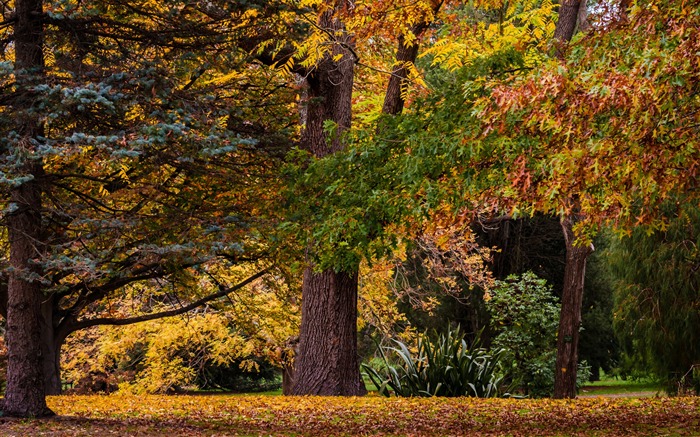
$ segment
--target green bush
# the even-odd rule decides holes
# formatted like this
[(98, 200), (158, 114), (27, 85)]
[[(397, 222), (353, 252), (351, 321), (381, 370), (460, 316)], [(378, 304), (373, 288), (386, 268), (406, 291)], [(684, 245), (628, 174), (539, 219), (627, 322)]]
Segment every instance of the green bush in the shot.
[[(523, 395), (535, 398), (551, 396), (554, 385), (554, 374), (556, 355), (556, 342), (559, 319), (560, 307), (546, 281), (527, 271), (520, 277), (511, 274), (505, 281), (496, 281), (496, 285), (490, 292), (485, 302), (491, 316), (492, 330), (497, 333), (493, 340), (493, 347), (501, 348), (506, 350), (502, 359), (504, 369), (512, 379), (512, 385)], [(591, 376), (590, 368), (585, 362), (578, 365), (577, 374), (577, 382), (578, 386), (586, 382)]]
[(380, 362), (373, 365), (363, 364), (365, 373), (378, 389), (379, 393), (387, 397), (391, 395), (406, 397), (417, 396), (439, 396), (454, 397), (458, 396), (489, 397), (502, 396), (501, 378), (496, 375), (502, 349), (491, 353), (475, 344), (469, 348), (459, 327), (431, 340), (426, 333), (419, 337), (415, 357), (404, 342), (394, 340), (396, 347), (379, 347)]

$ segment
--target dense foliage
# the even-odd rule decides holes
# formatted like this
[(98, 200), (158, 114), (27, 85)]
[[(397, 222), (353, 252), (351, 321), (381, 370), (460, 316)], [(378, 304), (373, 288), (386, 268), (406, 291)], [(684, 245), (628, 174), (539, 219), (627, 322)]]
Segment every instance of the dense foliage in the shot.
[(648, 234), (642, 229), (635, 230), (630, 237), (617, 238), (608, 250), (607, 256), (614, 281), (615, 312), (614, 323), (622, 347), (631, 366), (625, 370), (631, 374), (651, 371), (666, 383), (669, 393), (682, 393), (688, 390), (700, 392), (699, 346), (700, 336), (700, 291), (697, 272), (700, 238), (700, 215), (695, 207), (682, 208), (678, 216), (672, 219), (665, 230)]
[[(289, 1), (17, 0), (0, 5), (5, 21), (0, 24), (0, 196), (3, 254), (0, 264), (0, 311), (7, 319), (12, 393), (22, 400), (24, 388), (36, 385), (35, 393), (60, 391), (60, 353), (69, 334), (100, 325), (147, 324), (123, 329), (99, 328), (70, 338), (66, 369), (75, 381), (81, 372), (128, 375), (121, 384), (139, 392), (161, 392), (193, 385), (212, 388), (231, 384), (231, 373), (287, 364), (292, 351), (283, 350), (297, 330), (299, 272), (306, 271), (304, 306), (328, 290), (332, 298), (353, 297), (333, 307), (351, 329), (335, 334), (340, 316), (316, 330), (334, 341), (351, 339), (348, 355), (354, 360), (356, 291), (360, 283), (363, 323), (380, 336), (409, 335), (447, 313), (471, 324), (469, 336), (489, 323), (481, 295), (487, 297), (492, 322), (486, 338), (507, 353), (470, 350), (460, 333), (419, 341), (415, 350), (401, 342), (382, 352), (384, 369), (366, 369), (385, 395), (493, 395), (501, 390), (494, 373), (499, 358), (527, 396), (547, 394), (552, 370), (574, 373), (576, 365), (552, 365), (558, 307), (551, 291), (531, 275), (493, 283), (486, 266), (515, 265), (519, 251), (504, 254), (477, 244), (477, 226), (487, 235), (494, 223), (548, 215), (556, 228), (564, 218), (567, 249), (584, 248), (603, 225), (630, 236), (611, 247), (617, 304), (616, 323), (625, 350), (678, 388), (697, 387), (696, 213), (680, 206), (697, 204), (700, 167), (700, 6), (684, 0), (601, 2), (590, 9), (592, 28), (567, 44), (550, 41), (568, 2), (534, 1)], [(599, 281), (582, 326), (596, 339), (585, 352), (601, 367), (610, 367), (611, 344), (606, 283)], [(394, 111), (385, 110), (381, 101), (386, 70), (401, 81)], [(579, 314), (563, 311), (576, 330), (557, 339), (576, 344)], [(537, 260), (532, 267), (569, 287), (547, 264)], [(190, 319), (154, 320), (206, 307)], [(33, 412), (9, 411), (17, 416), (50, 414), (38, 401)], [(332, 295), (341, 275), (348, 275), (348, 290)], [(226, 297), (234, 304), (229, 314), (215, 300)], [(326, 272), (332, 286), (320, 284), (318, 272)], [(87, 356), (97, 359), (81, 369), (77, 363)], [(649, 236), (633, 228), (639, 224), (649, 225)], [(397, 53), (415, 49), (408, 61)]]

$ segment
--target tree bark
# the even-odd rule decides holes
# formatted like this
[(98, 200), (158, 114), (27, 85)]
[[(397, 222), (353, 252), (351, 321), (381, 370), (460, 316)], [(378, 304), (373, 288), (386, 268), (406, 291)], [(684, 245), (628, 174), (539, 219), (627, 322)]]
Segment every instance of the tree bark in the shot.
[(41, 284), (32, 274), (39, 275), (38, 267), (31, 262), (39, 257), (37, 243), (41, 234), (41, 190), (36, 182), (28, 182), (13, 190), (11, 200), (17, 205), (17, 209), (8, 219), (8, 233), (10, 245), (10, 260), (12, 268), (8, 288), (8, 312), (6, 332), (6, 340), (8, 352), (7, 385), (3, 408), (3, 415), (21, 417), (41, 417), (53, 414), (45, 404), (42, 340), (42, 318), (41, 309), (43, 297)]
[(585, 270), (587, 258), (593, 251), (592, 245), (582, 246), (577, 244), (573, 229), (577, 219), (573, 216), (565, 216), (561, 223), (565, 238), (566, 250), (566, 260), (563, 289), (561, 303), (561, 312), (558, 332), (554, 390), (553, 397), (559, 399), (576, 397), (576, 381), (578, 361), (578, 354), (579, 332), (581, 324), (581, 313), (583, 297)]
[(577, 16), (577, 31), (581, 32), (585, 32), (589, 30), (591, 26), (588, 20), (588, 10), (587, 1), (581, 0)]
[[(562, 228), (564, 233), (566, 248), (566, 260), (557, 345), (557, 354), (555, 368), (554, 398), (576, 398), (576, 379), (578, 363), (578, 350), (579, 330), (581, 322), (581, 309), (583, 297), (586, 261), (592, 250), (592, 246), (584, 247), (577, 245), (573, 227), (580, 217), (574, 214), (562, 217)], [(554, 34), (557, 58), (564, 59), (565, 46), (572, 38), (579, 18), (580, 4), (587, 0), (562, 0), (559, 10), (558, 19)]]
[(43, 77), (43, 43), (42, 0), (16, 0), (15, 7), (14, 39), (15, 43), (15, 70), (19, 92), (22, 97), (14, 109), (18, 111), (16, 128), (20, 138), (16, 147), (23, 147), (28, 158), (22, 169), (23, 174), (32, 178), (12, 189), (9, 201), (16, 207), (7, 219), (11, 271), (9, 275), (7, 303), (7, 323), (6, 334), (8, 353), (7, 384), (3, 408), (3, 415), (22, 417), (41, 417), (54, 414), (46, 405), (42, 356), (42, 303), (44, 299), (41, 282), (41, 269), (38, 264), (44, 252), (42, 220), (42, 195), (41, 178), (43, 174), (43, 163), (34, 155), (38, 139), (44, 135), (40, 120), (31, 110), (32, 100), (30, 96), (32, 85), (40, 82)]
[(45, 395), (56, 395), (61, 394), (62, 389), (60, 367), (60, 351), (64, 338), (58, 338), (54, 323), (54, 301), (53, 296), (47, 296), (41, 304), (41, 314), (42, 312), (41, 325), (42, 367), (44, 378), (44, 391)]
[[(396, 58), (396, 63), (393, 69), (388, 83), (382, 110), (384, 114), (398, 115), (402, 112), (405, 102), (403, 90), (408, 77), (409, 71), (408, 64), (413, 64), (417, 56), (419, 46), (417, 42), (407, 43), (403, 35), (399, 37), (399, 43)], [(415, 26), (413, 31), (417, 38), (423, 31), (426, 26)]]
[[(317, 274), (309, 266), (305, 271), (302, 289), (302, 317), (299, 348), (299, 353), (295, 361), (295, 371), (286, 377), (293, 381), (292, 395), (365, 395), (366, 389), (359, 372), (359, 363), (357, 351), (357, 318), (358, 272), (335, 272), (329, 269)], [(353, 40), (345, 34), (336, 42), (332, 55), (343, 54), (339, 61), (333, 61), (330, 55), (308, 74), (308, 108), (306, 112), (306, 127), (302, 144), (318, 158), (342, 150), (344, 146), (341, 140), (342, 133), (350, 127), (354, 65)], [(418, 43), (407, 44), (401, 36), (396, 57), (396, 63), (388, 84), (383, 105), (383, 113), (395, 115), (402, 111), (404, 104), (402, 89), (408, 76), (407, 63), (415, 62), (418, 50)], [(343, 26), (330, 12), (326, 12), (319, 18), (319, 26), (337, 35)], [(332, 121), (336, 126), (329, 142), (323, 125), (327, 121)], [(419, 23), (412, 30), (417, 37), (424, 32), (428, 23)], [(336, 3), (336, 11), (349, 6), (347, 0), (341, 0)], [(434, 10), (438, 11), (443, 1), (435, 1)]]
[[(336, 272), (329, 269), (316, 274), (310, 265), (305, 271), (302, 289), (302, 317), (299, 342), (299, 354), (295, 360), (295, 370), (293, 375), (287, 375), (293, 380), (292, 395), (364, 395), (366, 391), (360, 375), (357, 348), (357, 270), (350, 272)], [(334, 11), (325, 11), (319, 18), (319, 26), (336, 36), (333, 49), (307, 77), (308, 91), (308, 102), (306, 126), (302, 140), (303, 146), (317, 157), (323, 157), (343, 149), (342, 135), (350, 126), (355, 57), (352, 52), (353, 40), (344, 31), (342, 22), (334, 16)], [(329, 121), (335, 125), (329, 137), (325, 124)], [(337, 1), (336, 10), (345, 7), (346, 1)]]
[(294, 376), (294, 388), (292, 393), (296, 395), (333, 395), (356, 396), (366, 394), (366, 390), (359, 376), (359, 363), (357, 351), (357, 291), (358, 287), (357, 272), (349, 273), (338, 273), (328, 270), (315, 274), (310, 267), (305, 270), (303, 289), (306, 293), (302, 305), (302, 320), (299, 349), (299, 355), (296, 361), (296, 372)]
[(555, 29), (554, 38), (562, 42), (569, 42), (573, 36), (575, 31), (578, 17), (580, 4), (582, 0), (562, 0), (559, 5), (558, 20)]
[[(404, 36), (400, 35), (398, 39), (398, 46), (395, 65), (390, 76), (386, 91), (382, 109), (382, 113), (392, 115), (397, 115), (401, 113), (405, 104), (405, 100), (403, 90), (406, 85), (409, 72), (408, 64), (415, 64), (419, 48), (419, 39), (428, 28), (430, 23), (425, 20), (414, 25), (411, 30), (415, 38), (411, 43), (407, 42)], [(433, 0), (433, 12), (437, 13), (443, 4), (443, 0)]]

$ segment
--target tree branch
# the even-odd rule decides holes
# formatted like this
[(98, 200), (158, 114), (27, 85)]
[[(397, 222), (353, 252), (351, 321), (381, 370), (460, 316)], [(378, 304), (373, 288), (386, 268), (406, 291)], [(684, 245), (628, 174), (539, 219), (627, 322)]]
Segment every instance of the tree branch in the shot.
[(101, 318), (84, 320), (78, 321), (70, 327), (74, 331), (92, 326), (103, 325), (115, 325), (122, 326), (152, 320), (179, 315), (201, 306), (213, 300), (226, 296), (231, 293), (238, 290), (265, 275), (271, 270), (268, 267), (234, 286), (222, 289), (219, 292), (211, 294), (187, 305), (177, 309), (128, 318)]

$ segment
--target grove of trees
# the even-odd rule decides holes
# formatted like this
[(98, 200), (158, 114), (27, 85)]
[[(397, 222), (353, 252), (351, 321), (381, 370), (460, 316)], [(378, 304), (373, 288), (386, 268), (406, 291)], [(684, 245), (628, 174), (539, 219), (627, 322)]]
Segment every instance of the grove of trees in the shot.
[[(94, 354), (104, 361), (83, 371), (117, 369), (120, 355), (141, 366), (135, 380), (146, 392), (227, 379), (219, 373), (232, 366), (249, 370), (285, 366), (287, 394), (346, 396), (366, 394), (359, 364), (369, 353), (362, 337), (413, 339), (416, 330), (461, 325), (470, 339), (505, 349), (512, 368), (527, 364), (548, 374), (553, 398), (575, 398), (580, 357), (610, 371), (619, 358), (613, 327), (625, 358), (679, 387), (699, 375), (696, 264), (700, 112), (700, 6), (691, 1), (455, 0), (383, 1), (15, 0), (2, 3), (0, 82), (0, 185), (4, 248), (0, 293), (7, 349), (7, 383), (2, 411), (6, 416), (37, 417), (52, 415), (44, 397), (62, 392), (61, 361), (79, 374), (74, 360)], [(141, 324), (120, 345), (112, 326)], [(160, 331), (172, 344), (141, 339)], [(205, 337), (186, 337), (183, 332), (197, 325)], [(535, 391), (532, 379), (523, 391)]]

